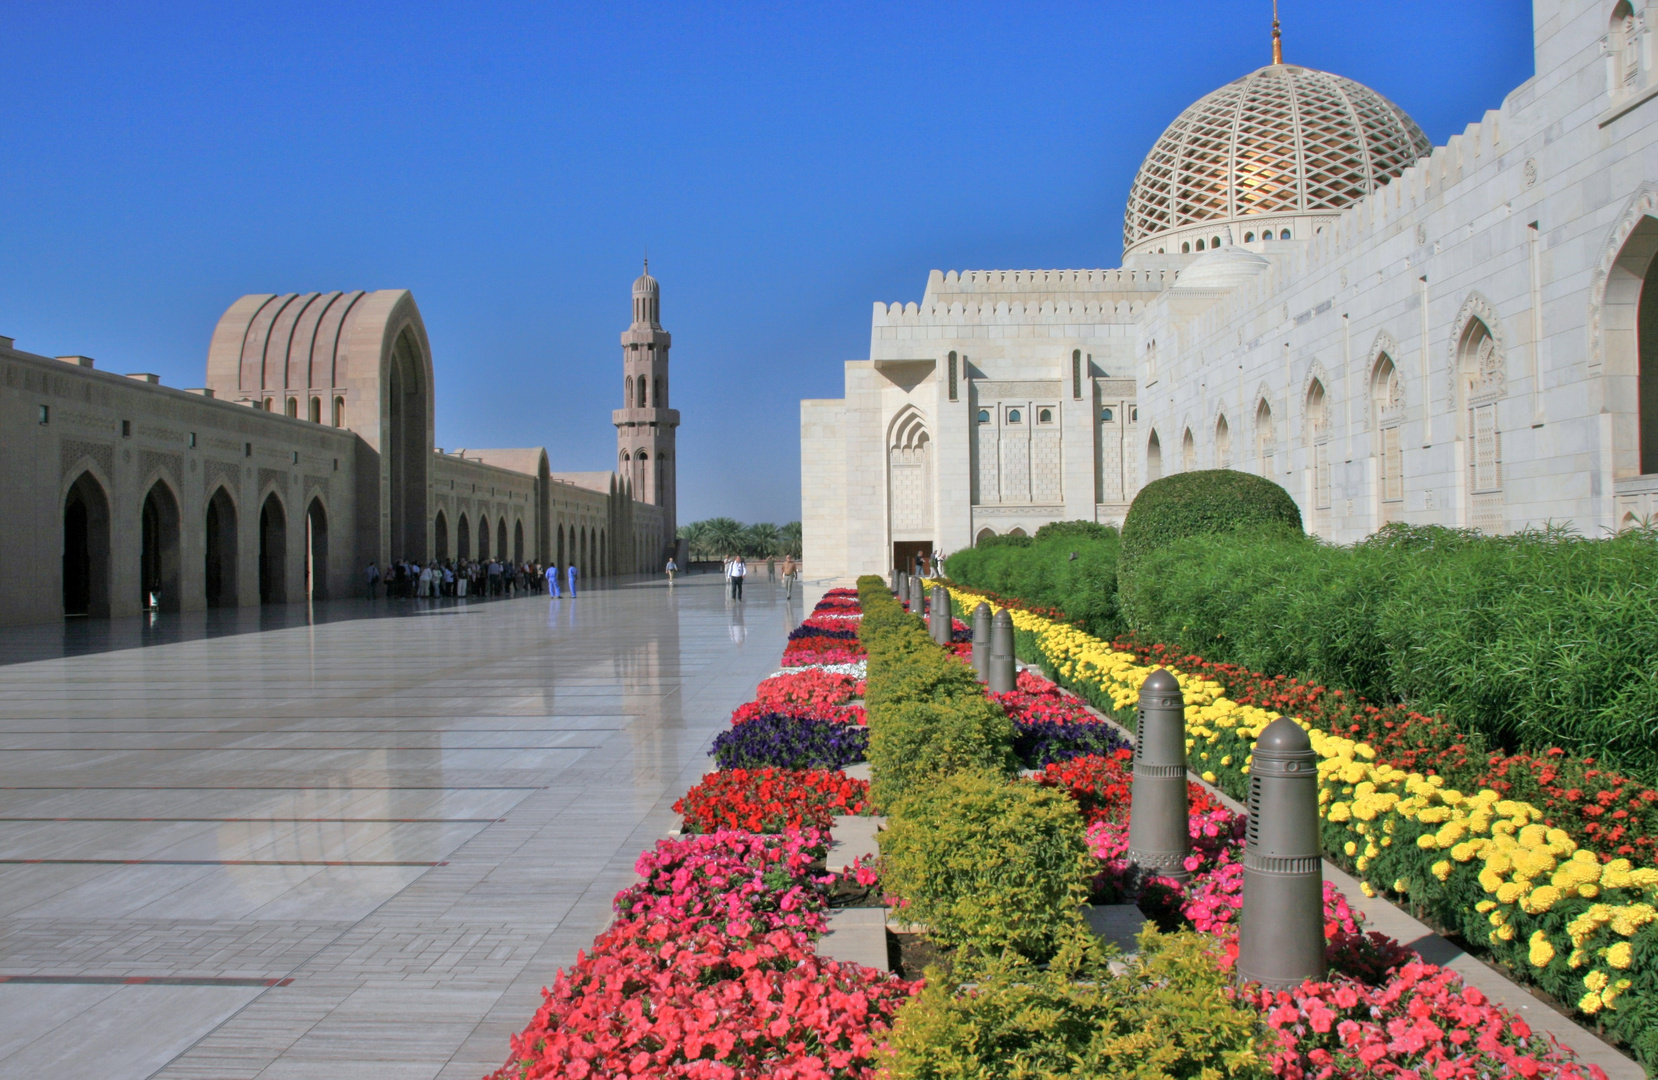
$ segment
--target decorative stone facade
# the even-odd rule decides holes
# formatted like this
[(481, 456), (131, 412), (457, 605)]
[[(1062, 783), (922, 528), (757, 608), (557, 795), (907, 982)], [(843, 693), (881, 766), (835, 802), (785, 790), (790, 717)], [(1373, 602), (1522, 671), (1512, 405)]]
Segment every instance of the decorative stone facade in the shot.
[(632, 478), (609, 472), (552, 474), (544, 448), (445, 451), (433, 446), (433, 381), (430, 349), (418, 310), (407, 290), (243, 296), (222, 316), (209, 347), (206, 388), (182, 390), (161, 386), (154, 375), (110, 375), (83, 356), (52, 358), (23, 352), (0, 336), (0, 486), (8, 511), (0, 517), (0, 545), (15, 566), (0, 582), (0, 624), (45, 622), (71, 614), (97, 617), (136, 614), (155, 596), (163, 612), (354, 595), (367, 562), (491, 557), (577, 565), (590, 577), (652, 569), (674, 544), (672, 472), (650, 501), (634, 501)]
[[(1509, 531), (1560, 521), (1595, 536), (1658, 513), (1658, 289), (1645, 292), (1658, 245), (1658, 79), (1647, 5), (1570, 0), (1534, 10), (1535, 75), (1467, 130), (1410, 163), (1413, 122), (1371, 91), (1354, 98), (1354, 117), (1296, 107), (1297, 126), (1239, 122), (1229, 150), (1180, 165), (1190, 130), (1257, 115), (1290, 92), (1329, 97), (1346, 79), (1273, 64), (1202, 100), (1172, 125), (1136, 179), (1121, 270), (932, 272), (921, 303), (875, 305), (869, 359), (845, 365), (845, 398), (802, 403), (803, 505), (807, 562), (837, 575), (884, 569), (896, 551), (876, 461), (884, 421), (913, 406), (934, 445), (932, 548), (949, 552), (987, 531), (1002, 533), (1064, 519), (1118, 520), (1141, 484), (1176, 470), (1227, 467), (1269, 475), (1297, 498), (1309, 530), (1340, 543), (1359, 539), (1391, 520)], [(1229, 193), (1208, 210), (1168, 186), (1180, 167)], [(1279, 161), (1277, 202), (1257, 213), (1246, 199), (1266, 162)], [(1052, 408), (1051, 437), (1029, 416)]]

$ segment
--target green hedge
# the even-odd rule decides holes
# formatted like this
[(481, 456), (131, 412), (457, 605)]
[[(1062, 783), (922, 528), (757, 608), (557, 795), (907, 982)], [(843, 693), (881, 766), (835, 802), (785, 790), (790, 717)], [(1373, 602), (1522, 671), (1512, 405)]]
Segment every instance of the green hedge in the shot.
[[(977, 547), (950, 555), (945, 568), (951, 579), (964, 587), (985, 589), (1063, 611), (1067, 617), (1097, 636), (1114, 637), (1125, 628), (1117, 607), (1116, 582), (1119, 537), (1116, 529), (1087, 522), (1061, 522), (1042, 527), (1035, 538), (988, 538)], [(1007, 541), (1023, 541), (1016, 547)]]

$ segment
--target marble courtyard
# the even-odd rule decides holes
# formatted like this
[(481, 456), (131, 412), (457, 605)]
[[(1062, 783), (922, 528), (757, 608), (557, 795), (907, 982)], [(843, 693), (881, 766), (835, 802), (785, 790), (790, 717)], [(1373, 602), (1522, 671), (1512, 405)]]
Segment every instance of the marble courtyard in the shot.
[(683, 578), (672, 593), (660, 580), (622, 579), (556, 602), (542, 597), (464, 605), (334, 601), (307, 622), (303, 605), (265, 610), (266, 630), (237, 610), (86, 623), (102, 636), (70, 641), (61, 625), (0, 630), (0, 830), (0, 1079), (60, 1075), (70, 1045), (76, 1076), (475, 1078), (499, 1066), (509, 1037), (540, 1004), (540, 989), (607, 924), (613, 893), (633, 880), (633, 861), (674, 823), (669, 807), (709, 766), (707, 743), (775, 665), (786, 636), (816, 596), (785, 600), (759, 579), (744, 606), (728, 605), (718, 576)]

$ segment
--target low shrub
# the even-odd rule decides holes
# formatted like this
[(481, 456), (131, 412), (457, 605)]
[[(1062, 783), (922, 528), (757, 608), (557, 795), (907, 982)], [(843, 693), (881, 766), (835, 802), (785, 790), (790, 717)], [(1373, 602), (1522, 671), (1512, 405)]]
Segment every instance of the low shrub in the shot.
[(945, 703), (913, 702), (888, 707), (871, 720), (868, 754), (873, 777), (872, 796), (877, 805), (889, 809), (909, 793), (962, 770), (976, 770), (1011, 778), (1019, 764), (1013, 752), (1014, 726), (1001, 708), (983, 698)]
[(1124, 630), (1116, 599), (1117, 582), (1118, 535), (1116, 529), (1084, 522), (1063, 522), (1042, 527), (1034, 539), (1024, 539), (1024, 546), (980, 546), (950, 555), (945, 565), (954, 583), (1020, 597), (1030, 603), (1052, 607), (1066, 618), (1100, 635), (1111, 636)]
[(885, 1061), (892, 1080), (963, 1080), (967, 1078), (1049, 1080), (1263, 1077), (1268, 1075), (1257, 1033), (1259, 1014), (1253, 1003), (1234, 992), (1216, 957), (1213, 943), (1192, 932), (1164, 936), (1149, 928), (1141, 935), (1139, 951), (1120, 976), (1109, 970), (1110, 952), (1085, 931), (1071, 931), (1051, 964), (1041, 968), (1015, 953), (962, 961), (948, 977), (930, 969), (924, 990), (902, 1011), (891, 1033)]
[(1074, 803), (1066, 794), (1031, 784), (1011, 784), (1002, 773), (961, 772), (912, 791), (897, 805), (882, 836), (881, 875), (887, 889), (903, 900), (902, 918), (926, 925), (932, 937), (945, 944), (998, 953), (1006, 947), (1041, 959), (1054, 953), (1066, 929), (1077, 924), (1092, 862), (1084, 844), (1082, 819)]
[(868, 730), (862, 726), (833, 720), (799, 719), (773, 713), (741, 723), (718, 735), (710, 752), (721, 770), (773, 767), (794, 770), (837, 770), (865, 759), (868, 743)]

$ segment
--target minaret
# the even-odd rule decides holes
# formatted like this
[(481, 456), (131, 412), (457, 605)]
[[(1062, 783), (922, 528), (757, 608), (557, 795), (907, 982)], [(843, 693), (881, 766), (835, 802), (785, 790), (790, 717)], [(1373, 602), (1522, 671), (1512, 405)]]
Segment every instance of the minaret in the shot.
[(668, 536), (673, 536), (677, 527), (675, 491), (675, 431), (679, 422), (678, 411), (667, 407), (670, 399), (669, 352), (672, 336), (662, 328), (660, 320), (660, 294), (658, 282), (649, 274), (647, 258), (642, 275), (634, 282), (632, 292), (632, 325), (622, 333), (624, 406), (612, 413), (618, 436), (618, 472), (631, 481), (634, 501), (665, 507), (668, 515)]
[(1280, 25), (1277, 8), (1277, 0), (1273, 0), (1272, 41), (1272, 65), (1282, 65), (1282, 49)]

